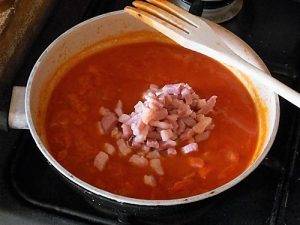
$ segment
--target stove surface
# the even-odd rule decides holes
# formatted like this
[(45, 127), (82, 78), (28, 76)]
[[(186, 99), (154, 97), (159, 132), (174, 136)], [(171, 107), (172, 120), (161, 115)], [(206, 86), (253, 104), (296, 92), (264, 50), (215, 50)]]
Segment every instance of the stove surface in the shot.
[[(300, 224), (300, 160), (298, 155), (300, 138), (300, 114), (298, 110), (285, 101), (281, 99), (281, 115), (278, 133), (274, 144), (265, 160), (255, 171), (239, 184), (224, 193), (206, 200), (191, 205), (185, 210), (174, 217), (170, 216), (163, 217), (152, 215), (152, 219), (146, 219), (131, 215), (118, 216), (110, 213), (97, 211), (86, 202), (84, 198), (71, 188), (59, 174), (50, 167), (35, 145), (28, 131), (18, 131), (0, 132), (0, 225), (39, 224), (47, 225), (54, 224), (167, 224), (171, 221), (175, 224), (183, 224), (228, 225), (242, 224), (249, 225), (263, 224), (270, 225), (292, 225)], [(270, 70), (272, 75), (299, 91), (300, 63), (300, 2), (289, 0), (267, 0), (263, 1), (247, 0), (244, 4), (242, 10), (236, 17), (222, 25), (240, 37), (256, 51), (266, 63)], [(14, 83), (18, 85), (24, 85), (35, 62), (44, 49), (58, 36), (63, 32), (81, 21), (106, 12), (121, 9), (131, 2), (122, 0), (88, 0), (84, 1), (78, 0), (69, 1), (61, 0), (57, 4), (37, 39), (30, 48), (30, 52), (25, 59)]]

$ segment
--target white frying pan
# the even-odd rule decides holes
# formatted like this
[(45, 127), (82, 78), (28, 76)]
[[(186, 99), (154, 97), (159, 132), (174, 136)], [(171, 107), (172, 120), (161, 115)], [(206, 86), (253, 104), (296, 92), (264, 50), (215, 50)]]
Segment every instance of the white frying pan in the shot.
[[(47, 90), (45, 88), (59, 67), (74, 55), (104, 39), (128, 32), (145, 30), (156, 32), (156, 31), (122, 11), (118, 11), (96, 17), (83, 22), (67, 31), (56, 39), (43, 53), (36, 63), (32, 71), (26, 87), (14, 87), (10, 110), (9, 121), (10, 127), (21, 129), (29, 128), (34, 139), (41, 152), (53, 167), (68, 180), (83, 191), (89, 193), (96, 201), (99, 197), (123, 204), (127, 203), (134, 206), (168, 206), (194, 202), (205, 199), (220, 193), (235, 185), (251, 173), (261, 162), (268, 152), (274, 140), (277, 131), (280, 111), (279, 109), (278, 98), (270, 89), (257, 83), (249, 77), (239, 73), (230, 67), (234, 73), (244, 84), (248, 89), (256, 104), (259, 112), (259, 121), (261, 130), (257, 150), (252, 162), (244, 172), (234, 179), (227, 183), (215, 189), (205, 193), (190, 197), (170, 200), (145, 200), (126, 197), (114, 194), (95, 187), (81, 180), (73, 175), (57, 162), (48, 151), (42, 130), (38, 124), (38, 119), (43, 115), (43, 111), (40, 107), (39, 103), (42, 97)], [(233, 34), (220, 26), (210, 22), (210, 26), (214, 29), (227, 45), (243, 58), (265, 71), (269, 73), (265, 65), (253, 50), (245, 43)]]

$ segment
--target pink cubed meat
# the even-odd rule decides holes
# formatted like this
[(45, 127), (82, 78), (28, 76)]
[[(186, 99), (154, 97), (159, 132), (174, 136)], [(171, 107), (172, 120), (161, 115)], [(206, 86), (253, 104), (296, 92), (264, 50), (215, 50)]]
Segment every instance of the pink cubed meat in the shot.
[(122, 137), (127, 140), (128, 139), (132, 136), (133, 133), (130, 126), (126, 124), (122, 124), (121, 126), (122, 130)]
[(118, 121), (118, 120), (115, 114), (111, 113), (109, 114), (108, 114), (102, 117), (101, 122), (102, 127), (105, 133), (109, 132), (109, 131), (117, 125)]
[(116, 143), (117, 143), (119, 151), (122, 156), (125, 156), (132, 152), (131, 148), (129, 148), (123, 139), (118, 139)]
[(198, 150), (198, 144), (196, 143), (190, 143), (190, 144), (183, 146), (181, 149), (184, 154), (187, 154)]
[(129, 158), (129, 162), (134, 165), (140, 167), (146, 167), (148, 165), (148, 161), (144, 156), (140, 156), (140, 155), (135, 154), (133, 155)]
[(110, 155), (113, 155), (115, 152), (116, 151), (114, 146), (108, 143), (105, 143), (104, 146), (104, 151)]
[(99, 171), (103, 171), (108, 161), (109, 157), (107, 153), (100, 151), (96, 156), (94, 160), (94, 165)]
[(115, 113), (119, 116), (123, 114), (123, 110), (122, 109), (123, 105), (121, 101), (119, 99), (118, 101), (115, 109)]
[(171, 140), (174, 135), (171, 129), (166, 129), (168, 130), (161, 130), (160, 133), (162, 141), (166, 141)]
[(150, 166), (157, 174), (162, 176), (163, 174), (164, 176), (164, 171), (162, 167), (160, 159), (151, 159), (150, 162)]
[(158, 149), (159, 148), (159, 144), (158, 141), (154, 140), (148, 139), (146, 143), (146, 147), (147, 145), (148, 147)]

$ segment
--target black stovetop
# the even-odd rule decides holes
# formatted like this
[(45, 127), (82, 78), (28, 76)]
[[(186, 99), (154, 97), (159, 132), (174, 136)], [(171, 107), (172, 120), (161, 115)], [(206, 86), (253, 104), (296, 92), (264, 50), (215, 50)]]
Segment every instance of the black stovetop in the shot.
[[(281, 116), (279, 130), (274, 144), (266, 159), (251, 175), (233, 188), (217, 196), (191, 206), (190, 210), (181, 212), (176, 218), (155, 218), (151, 221), (136, 217), (125, 218), (128, 224), (166, 224), (171, 222), (175, 224), (234, 225), (254, 225), (258, 224), (279, 225), (285, 224), (289, 225), (300, 224), (300, 159), (298, 155), (300, 138), (300, 114), (298, 110), (285, 101), (281, 99)], [(0, 132), (0, 225), (37, 224), (112, 224), (121, 223), (125, 219), (95, 210), (62, 179), (48, 164), (36, 147), (28, 131), (11, 131), (7, 133)], [(256, 51), (266, 63), (275, 77), (299, 90), (300, 64), (300, 2), (289, 0), (245, 0), (244, 7), (238, 16), (222, 25), (238, 35)], [(96, 0), (60, 0), (57, 4), (44, 27), (24, 60), (22, 68), (18, 72), (15, 84), (24, 85), (34, 63), (45, 48), (59, 35), (67, 29), (86, 19), (102, 13), (123, 8), (130, 1)]]

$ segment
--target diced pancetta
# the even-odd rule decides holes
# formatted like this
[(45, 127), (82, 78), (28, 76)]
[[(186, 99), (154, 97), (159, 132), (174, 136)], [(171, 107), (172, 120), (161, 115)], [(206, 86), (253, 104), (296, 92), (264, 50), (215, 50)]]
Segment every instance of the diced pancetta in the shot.
[(161, 140), (161, 137), (159, 132), (157, 131), (151, 131), (149, 132), (148, 133), (147, 137), (148, 139), (157, 140)]
[(104, 152), (100, 151), (96, 156), (94, 160), (94, 165), (99, 171), (103, 171), (106, 165), (109, 158), (108, 154)]
[(181, 149), (184, 154), (187, 154), (198, 150), (198, 144), (196, 143), (191, 143), (189, 144), (188, 144), (182, 147)]
[(114, 146), (108, 143), (104, 143), (104, 151), (110, 155), (113, 155), (115, 152), (116, 151)]
[(141, 114), (139, 113), (134, 112), (130, 114), (130, 119), (125, 122), (125, 124), (130, 125), (134, 123), (136, 124), (137, 123), (141, 120)]
[(179, 135), (181, 134), (185, 131), (186, 127), (186, 126), (184, 122), (180, 119), (178, 121), (179, 128), (178, 126), (177, 133)]
[(175, 147), (177, 144), (177, 142), (173, 140), (168, 140), (166, 141), (161, 141), (160, 143), (160, 147), (161, 149), (165, 149), (171, 147)]
[(156, 91), (157, 91), (159, 87), (158, 86), (154, 84), (150, 84), (149, 88), (150, 90), (155, 92)]
[(150, 123), (151, 126), (163, 129), (171, 129), (172, 127), (171, 123), (156, 121), (154, 121)]
[(214, 107), (216, 103), (217, 96), (213, 96), (209, 98), (206, 102), (206, 104), (203, 104), (201, 108), (200, 106), (200, 110), (198, 112), (205, 115), (213, 110)]
[(160, 155), (158, 151), (156, 150), (152, 150), (154, 151), (150, 151), (146, 156), (149, 160), (150, 159), (160, 158)]
[(204, 132), (207, 128), (212, 122), (212, 118), (204, 116), (203, 114), (199, 114), (201, 115), (197, 115), (197, 119), (198, 123), (193, 127), (194, 132), (199, 134)]
[(177, 155), (177, 152), (175, 148), (168, 148), (167, 150), (167, 154), (170, 155)]
[(131, 137), (133, 133), (130, 126), (126, 124), (122, 124), (121, 126), (122, 130), (122, 137), (127, 140)]
[(134, 154), (129, 158), (129, 162), (134, 165), (140, 167), (146, 167), (148, 165), (148, 161), (144, 156), (136, 155), (138, 154)]
[(183, 84), (167, 84), (169, 85), (165, 85), (162, 89), (163, 93), (175, 95), (179, 95), (181, 91), (181, 85)]
[(132, 152), (131, 148), (129, 148), (123, 139), (118, 139), (116, 143), (117, 143), (119, 151), (122, 156), (125, 156)]
[(114, 139), (118, 139), (122, 137), (122, 134), (117, 127), (116, 127), (112, 129), (111, 133), (111, 137), (116, 138)]
[(143, 148), (142, 149), (144, 153), (148, 153), (150, 151), (150, 147), (149, 147), (145, 145), (141, 147)]
[(142, 142), (146, 140), (148, 134), (149, 128), (149, 126), (145, 124), (140, 120), (138, 123), (132, 123), (131, 125), (131, 129), (133, 133), (133, 134), (135, 137), (135, 141), (140, 142)]
[(103, 129), (102, 124), (99, 120), (96, 125), (98, 130), (100, 134), (101, 135), (105, 134), (104, 130)]
[(104, 132), (106, 133), (110, 131), (112, 128), (116, 127), (118, 120), (115, 114), (111, 113), (109, 114), (107, 114), (102, 117), (101, 122), (102, 127)]
[(139, 149), (143, 147), (143, 144), (142, 146), (143, 142), (141, 142), (138, 140), (135, 139), (137, 138), (133, 138), (131, 142), (131, 147), (136, 148), (134, 149)]
[(158, 99), (152, 98), (149, 99), (147, 105), (148, 103), (149, 108), (154, 109), (158, 109), (163, 107), (164, 105), (162, 101), (161, 103)]
[(164, 175), (164, 173), (161, 163), (160, 159), (151, 159), (150, 162), (150, 167), (159, 175)]
[(118, 100), (115, 110), (115, 113), (119, 116), (121, 116), (123, 114), (123, 110), (122, 109), (123, 105), (121, 101), (122, 100)]
[(171, 121), (177, 121), (178, 117), (178, 115), (174, 114), (166, 116), (166, 120), (167, 119)]
[(164, 130), (160, 131), (160, 133), (162, 141), (166, 141), (171, 140), (174, 135), (171, 129), (166, 129), (168, 130)]
[(159, 147), (159, 142), (155, 140), (148, 139), (146, 143), (146, 147), (147, 145), (148, 147), (158, 149)]
[(141, 118), (142, 121), (146, 124), (147, 124), (152, 120), (153, 120), (155, 111), (154, 109), (146, 108), (145, 108), (142, 113)]
[(130, 116), (126, 114), (123, 114), (119, 116), (118, 121), (124, 124), (125, 123), (131, 118)]
[(195, 142), (199, 143), (200, 142), (208, 139), (210, 134), (210, 131), (206, 131), (200, 134), (195, 135), (194, 140), (195, 138)]
[(140, 101), (134, 106), (135, 112), (140, 113), (142, 113), (145, 107), (143, 103)]
[(193, 137), (195, 133), (193, 129), (187, 128), (180, 136), (180, 140), (185, 141), (190, 139), (193, 138)]
[(197, 124), (196, 120), (191, 117), (184, 117), (183, 119), (182, 117), (182, 121), (186, 124), (185, 125), (189, 127), (192, 127)]
[(134, 154), (130, 159), (131, 163), (143, 156), (145, 160), (161, 158), (159, 151), (167, 152), (164, 156), (178, 154), (174, 147), (183, 142), (188, 144), (181, 148), (181, 152), (185, 154), (198, 150), (198, 143), (209, 138), (211, 131), (214, 127), (212, 118), (206, 115), (213, 111), (217, 97), (212, 95), (208, 100), (200, 98), (188, 84), (180, 83), (175, 84), (168, 84), (160, 88), (156, 85), (150, 85), (150, 88), (143, 94), (143, 100), (139, 101), (134, 107), (134, 111), (126, 115), (122, 110), (123, 106), (121, 100), (119, 100), (113, 112), (106, 108), (101, 107), (99, 112), (102, 117), (100, 122), (96, 124), (101, 135), (111, 132), (111, 136), (117, 140), (117, 146), (121, 156), (126, 156), (134, 150), (139, 154)]

